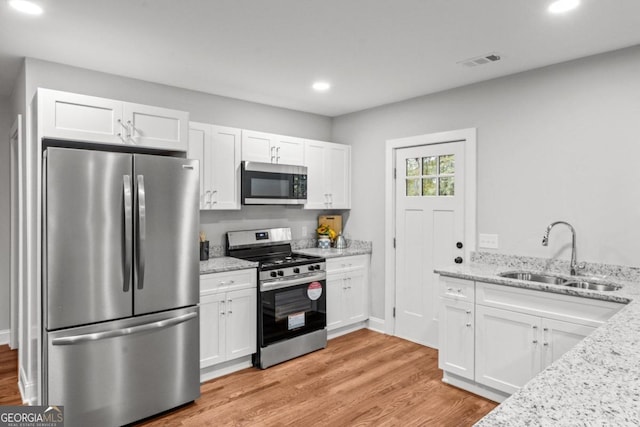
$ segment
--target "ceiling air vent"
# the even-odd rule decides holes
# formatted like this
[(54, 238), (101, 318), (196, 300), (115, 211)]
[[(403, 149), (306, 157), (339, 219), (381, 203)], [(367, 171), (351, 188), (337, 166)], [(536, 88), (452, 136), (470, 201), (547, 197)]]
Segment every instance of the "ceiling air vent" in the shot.
[(489, 54), (469, 59), (464, 60), (457, 63), (469, 67), (473, 67), (490, 63), (498, 61), (502, 58), (500, 55), (494, 52)]

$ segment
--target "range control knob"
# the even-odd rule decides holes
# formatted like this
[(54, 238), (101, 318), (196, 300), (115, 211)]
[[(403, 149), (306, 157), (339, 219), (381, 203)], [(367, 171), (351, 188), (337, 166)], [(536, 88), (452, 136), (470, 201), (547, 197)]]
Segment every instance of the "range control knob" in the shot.
[(281, 270), (280, 269), (277, 273), (278, 276), (283, 276), (284, 274), (285, 273)]
[(270, 276), (272, 277), (276, 277), (277, 275), (275, 271), (271, 271), (273, 272), (270, 272)]
[(293, 268), (293, 273), (297, 273), (296, 274), (300, 273), (300, 269), (296, 267), (297, 268)]
[(463, 258), (461, 257), (456, 257), (454, 260), (455, 263), (457, 264), (461, 264), (463, 262)]
[(318, 264), (314, 266), (315, 271), (316, 270), (320, 270), (320, 264), (319, 266)]
[(313, 265), (309, 265), (308, 268), (309, 271), (313, 271), (314, 270), (314, 266)]

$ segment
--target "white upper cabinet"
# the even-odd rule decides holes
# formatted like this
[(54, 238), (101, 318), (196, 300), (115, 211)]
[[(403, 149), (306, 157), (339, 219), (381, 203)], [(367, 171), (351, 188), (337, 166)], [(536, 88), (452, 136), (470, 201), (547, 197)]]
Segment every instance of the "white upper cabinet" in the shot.
[(47, 138), (109, 144), (132, 145), (176, 151), (186, 151), (188, 135), (188, 113), (180, 111), (84, 95), (45, 89), (38, 89), (38, 121), (41, 135)]
[(295, 165), (304, 165), (304, 150), (305, 146), (303, 138), (291, 137), (248, 130), (242, 130), (242, 160), (249, 161)]
[(240, 209), (240, 171), (241, 133), (240, 129), (219, 126), (194, 122), (190, 122), (188, 151), (187, 157), (200, 160), (200, 210), (229, 210)]
[(308, 168), (307, 189), (307, 202), (304, 209), (351, 209), (351, 203), (351, 146), (319, 141), (307, 140), (305, 150), (305, 164)]

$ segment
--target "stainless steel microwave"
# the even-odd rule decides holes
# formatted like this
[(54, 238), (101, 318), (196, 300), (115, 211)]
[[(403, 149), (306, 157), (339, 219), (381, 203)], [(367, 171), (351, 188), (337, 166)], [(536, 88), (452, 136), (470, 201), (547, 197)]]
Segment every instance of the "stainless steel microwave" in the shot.
[(243, 161), (241, 165), (241, 193), (243, 205), (292, 205), (305, 204), (307, 200), (307, 167), (301, 166), (267, 163), (248, 161)]

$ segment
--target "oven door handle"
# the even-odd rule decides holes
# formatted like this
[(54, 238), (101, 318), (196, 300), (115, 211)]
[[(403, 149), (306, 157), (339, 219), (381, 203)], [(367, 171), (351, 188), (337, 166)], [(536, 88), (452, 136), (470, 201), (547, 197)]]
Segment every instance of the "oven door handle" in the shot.
[(321, 273), (313, 274), (301, 277), (285, 280), (265, 282), (260, 283), (260, 291), (263, 292), (275, 290), (279, 289), (313, 282), (314, 281), (321, 281), (326, 279), (326, 274), (324, 271)]

